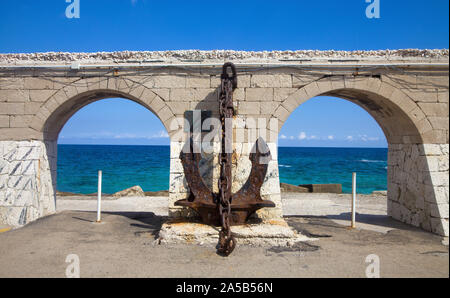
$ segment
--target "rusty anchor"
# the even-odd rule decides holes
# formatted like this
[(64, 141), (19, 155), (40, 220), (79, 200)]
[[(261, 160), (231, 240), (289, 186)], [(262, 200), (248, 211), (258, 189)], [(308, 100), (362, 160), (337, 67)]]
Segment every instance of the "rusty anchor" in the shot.
[[(270, 150), (262, 138), (258, 139), (249, 157), (252, 164), (251, 172), (246, 182), (239, 191), (233, 194), (231, 193), (232, 181), (232, 154), (225, 149), (232, 144), (232, 134), (226, 132), (225, 121), (232, 121), (235, 111), (233, 105), (233, 92), (237, 87), (237, 77), (235, 64), (225, 63), (222, 68), (221, 83), (219, 98), (219, 109), (222, 128), (221, 151), (219, 158), (220, 170), (220, 177), (218, 183), (219, 193), (213, 193), (205, 184), (200, 174), (199, 165), (201, 154), (193, 141), (192, 133), (189, 142), (184, 146), (190, 146), (182, 151), (180, 155), (186, 179), (191, 192), (189, 198), (175, 202), (176, 206), (189, 207), (198, 213), (203, 223), (210, 225), (222, 227), (219, 237), (218, 253), (227, 257), (233, 251), (237, 242), (231, 232), (230, 226), (245, 224), (251, 216), (259, 209), (267, 207), (276, 207), (272, 201), (262, 199), (260, 193), (268, 168), (268, 162), (271, 158)], [(231, 69), (231, 75), (227, 72)]]

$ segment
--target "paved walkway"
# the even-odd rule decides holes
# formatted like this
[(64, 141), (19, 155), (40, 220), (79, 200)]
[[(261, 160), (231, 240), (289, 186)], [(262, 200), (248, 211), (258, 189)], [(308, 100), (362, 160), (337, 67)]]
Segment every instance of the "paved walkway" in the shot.
[[(0, 277), (64, 277), (68, 265), (65, 261), (68, 255), (75, 254), (79, 257), (81, 277), (364, 277), (367, 268), (366, 257), (373, 254), (379, 256), (381, 277), (449, 277), (448, 246), (441, 244), (443, 238), (388, 219), (376, 206), (383, 206), (382, 199), (365, 204), (364, 198), (360, 198), (359, 219), (369, 225), (390, 228), (386, 230), (362, 229), (351, 230), (340, 224), (348, 215), (348, 198), (330, 197), (317, 197), (313, 200), (285, 194), (284, 199), (287, 224), (303, 234), (320, 238), (319, 240), (291, 248), (238, 246), (229, 258), (218, 257), (213, 246), (179, 245), (157, 245), (154, 240), (165, 218), (161, 209), (165, 198), (148, 198), (153, 206), (155, 211), (138, 212), (112, 211), (103, 213), (103, 224), (95, 224), (96, 213), (92, 211), (62, 211), (55, 215), (43, 218), (22, 228), (0, 234)], [(117, 204), (104, 202), (105, 209), (118, 207), (124, 200), (116, 200)], [(69, 208), (69, 203), (60, 201), (57, 208)], [(79, 209), (92, 207), (83, 205), (92, 202), (78, 204)], [(327, 218), (322, 215), (330, 211)]]

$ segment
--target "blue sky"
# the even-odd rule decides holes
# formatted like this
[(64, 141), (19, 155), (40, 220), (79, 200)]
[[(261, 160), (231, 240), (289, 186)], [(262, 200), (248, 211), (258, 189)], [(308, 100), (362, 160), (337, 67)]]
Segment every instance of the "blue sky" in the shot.
[[(64, 12), (68, 4), (65, 0), (22, 0), (18, 1), (0, 1), (0, 52), (88, 51), (202, 49), (275, 50), (319, 49), (354, 50), (413, 48), (449, 48), (449, 0), (380, 0), (381, 15), (379, 19), (368, 19), (364, 13), (368, 4), (363, 0), (254, 1), (170, 0), (162, 1), (140, 0), (81, 0), (80, 19), (67, 19)], [(346, 101), (327, 98), (322, 98), (309, 101), (296, 110), (286, 123), (281, 133), (280, 145), (293, 146), (361, 146), (378, 147), (386, 145), (383, 133), (370, 116), (360, 108)], [(151, 113), (134, 103), (121, 100), (104, 100), (86, 107), (73, 116), (62, 130), (60, 142), (121, 143), (167, 143), (162, 125)], [(103, 111), (99, 120), (98, 110)]]

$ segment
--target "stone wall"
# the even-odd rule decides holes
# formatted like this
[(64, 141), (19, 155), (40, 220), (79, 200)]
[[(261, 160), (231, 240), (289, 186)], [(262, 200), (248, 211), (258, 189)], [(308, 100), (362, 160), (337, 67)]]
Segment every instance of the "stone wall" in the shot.
[[(171, 139), (170, 186), (170, 211), (172, 216), (185, 216), (190, 214), (172, 205), (176, 200), (186, 198), (189, 192), (179, 157), (183, 142), (175, 137), (183, 128), (183, 113), (189, 110), (209, 110), (214, 118), (218, 116), (217, 94), (220, 83), (221, 66), (224, 60), (236, 62), (238, 70), (238, 87), (234, 93), (234, 102), (237, 115), (234, 119), (233, 191), (237, 191), (246, 180), (250, 172), (249, 150), (257, 136), (250, 133), (260, 119), (277, 125), (263, 129), (263, 136), (270, 148), (273, 156), (262, 190), (263, 198), (275, 201), (277, 208), (261, 210), (258, 215), (266, 219), (281, 217), (281, 207), (277, 152), (277, 138), (279, 130), (294, 110), (313, 97), (325, 95), (344, 98), (360, 106), (370, 113), (384, 131), (389, 144), (389, 212), (395, 218), (442, 235), (448, 235), (448, 173), (449, 114), (448, 50), (436, 50), (356, 51), (352, 52), (332, 51), (237, 52), (233, 51), (118, 52), (110, 53), (68, 53), (0, 54), (0, 221), (15, 225), (21, 225), (55, 211), (54, 194), (56, 186), (56, 142), (60, 130), (69, 118), (84, 105), (108, 97), (123, 97), (134, 101), (149, 109), (161, 120)], [(213, 153), (205, 154), (200, 168), (205, 181), (213, 191), (217, 192), (218, 169), (217, 164), (218, 144), (216, 140)]]
[(389, 144), (389, 150), (388, 163), (389, 167), (388, 174), (388, 214), (398, 220), (440, 235), (448, 236), (449, 232), (449, 144), (425, 144), (421, 145), (413, 144)]
[(45, 215), (50, 214), (55, 212), (55, 201), (54, 190), (56, 187), (56, 171), (50, 171), (51, 163), (53, 162), (52, 168), (56, 170), (56, 145), (54, 142), (45, 144), (40, 141), (0, 141), (0, 222), (12, 226), (20, 226), (35, 220)]

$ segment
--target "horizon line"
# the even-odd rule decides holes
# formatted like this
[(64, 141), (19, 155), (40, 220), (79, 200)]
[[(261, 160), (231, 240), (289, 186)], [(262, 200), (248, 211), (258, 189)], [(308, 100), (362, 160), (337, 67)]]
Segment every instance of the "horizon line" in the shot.
[[(170, 147), (170, 143), (169, 145), (145, 144), (63, 144), (57, 143), (57, 145), (68, 146), (161, 146)], [(356, 148), (361, 149), (388, 149), (388, 147), (352, 147), (332, 146), (319, 146), (321, 147), (315, 146), (276, 146), (279, 148), (343, 148), (352, 149)]]

